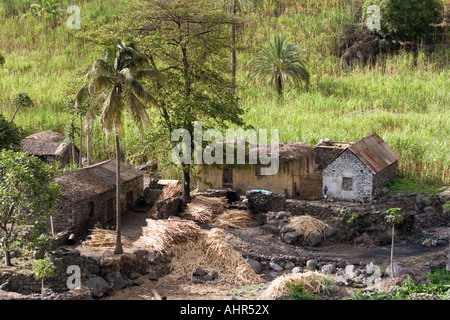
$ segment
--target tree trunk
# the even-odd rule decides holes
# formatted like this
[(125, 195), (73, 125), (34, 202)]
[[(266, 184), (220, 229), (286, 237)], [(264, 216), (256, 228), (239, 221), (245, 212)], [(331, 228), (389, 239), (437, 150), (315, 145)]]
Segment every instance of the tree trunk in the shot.
[(12, 123), (13, 122), (16, 115), (20, 107), (21, 106), (17, 107), (12, 117), (10, 122)]
[(44, 289), (45, 291), (44, 286), (44, 277), (42, 277), (41, 282), (41, 300), (44, 300)]
[(187, 204), (187, 203), (190, 199), (190, 165), (188, 164), (184, 164), (183, 162), (182, 166), (182, 170), (183, 178), (182, 182), (183, 186), (182, 197), (183, 204)]
[(88, 125), (86, 129), (86, 135), (87, 143), (86, 147), (87, 151), (87, 164), (88, 166), (92, 164), (91, 141), (91, 129), (89, 125)]
[[(232, 22), (231, 29), (231, 92), (234, 96), (235, 93), (236, 83), (236, 25)], [(233, 0), (232, 8), (232, 12), (234, 16), (236, 13), (236, 1), (238, 0)]]
[(9, 250), (5, 250), (4, 253), (5, 262), (5, 266), (12, 266), (10, 255), (10, 254)]
[(276, 82), (276, 89), (278, 94), (278, 98), (281, 99), (283, 96), (283, 82), (281, 76), (282, 75), (277, 75)]
[(82, 140), (83, 124), (83, 119), (80, 115), (80, 137), (79, 154), (79, 168), (82, 168), (83, 166), (82, 160), (83, 150), (82, 146), (83, 146)]
[(115, 137), (116, 159), (116, 241), (114, 253), (119, 254), (123, 253), (123, 250), (121, 240), (121, 220), (120, 185), (120, 154), (119, 135), (115, 129)]
[(395, 226), (393, 223), (392, 228), (392, 234), (391, 251), (391, 276), (394, 277), (395, 277), (393, 261), (394, 249), (394, 238)]

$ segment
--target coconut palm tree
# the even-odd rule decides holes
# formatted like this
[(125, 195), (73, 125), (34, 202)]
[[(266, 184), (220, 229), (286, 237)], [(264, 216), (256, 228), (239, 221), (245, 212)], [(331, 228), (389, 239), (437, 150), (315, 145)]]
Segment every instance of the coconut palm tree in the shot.
[(261, 47), (260, 50), (253, 59), (249, 61), (248, 65), (249, 69), (249, 77), (256, 82), (263, 83), (268, 83), (275, 84), (277, 93), (280, 98), (282, 97), (285, 84), (288, 81), (295, 83), (303, 82), (309, 84), (310, 75), (306, 68), (306, 62), (302, 57), (301, 52), (298, 46), (289, 42), (288, 38), (280, 34), (274, 36), (273, 40), (266, 45)]
[(151, 122), (145, 108), (149, 106), (157, 106), (157, 102), (138, 80), (148, 76), (157, 77), (158, 73), (152, 69), (142, 69), (138, 68), (147, 60), (145, 55), (137, 51), (135, 45), (131, 43), (127, 44), (123, 41), (119, 41), (114, 46), (107, 49), (104, 59), (99, 59), (95, 61), (86, 76), (87, 83), (77, 94), (75, 100), (75, 106), (90, 98), (91, 102), (86, 114), (87, 126), (99, 115), (101, 128), (105, 131), (107, 138), (112, 131), (115, 138), (116, 162), (116, 243), (114, 253), (119, 254), (123, 252), (121, 241), (120, 188), (120, 142), (119, 135), (123, 132), (122, 115), (126, 108), (130, 109), (134, 122), (138, 125), (142, 137), (144, 124)]

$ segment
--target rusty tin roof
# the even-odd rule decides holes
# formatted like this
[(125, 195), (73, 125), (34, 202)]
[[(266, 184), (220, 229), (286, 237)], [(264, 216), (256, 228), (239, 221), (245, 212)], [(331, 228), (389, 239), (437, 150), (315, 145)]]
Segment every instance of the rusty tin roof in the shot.
[(372, 134), (356, 142), (347, 148), (353, 153), (375, 174), (379, 173), (381, 171), (399, 159), (399, 156), (391, 149), (387, 145), (381, 137), (376, 133), (372, 133)]

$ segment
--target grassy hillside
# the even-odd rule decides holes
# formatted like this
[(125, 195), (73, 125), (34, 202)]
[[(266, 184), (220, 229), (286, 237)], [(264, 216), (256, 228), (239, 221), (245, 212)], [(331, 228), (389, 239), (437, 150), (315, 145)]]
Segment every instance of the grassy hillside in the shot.
[[(420, 50), (416, 66), (411, 53), (380, 57), (375, 67), (345, 71), (340, 66), (337, 38), (340, 24), (347, 22), (360, 22), (362, 0), (347, 1), (343, 0), (284, 0), (276, 2), (267, 0), (265, 9), (256, 12), (247, 9), (244, 13), (244, 24), (239, 30), (238, 77), (239, 93), (246, 111), (245, 121), (256, 128), (279, 129), (281, 141), (301, 141), (313, 145), (323, 138), (345, 141), (353, 141), (375, 131), (401, 156), (400, 167), (403, 176), (445, 184), (450, 184), (450, 79), (448, 47), (438, 47), (429, 58)], [(14, 111), (11, 101), (18, 92), (27, 92), (35, 103), (31, 110), (20, 110), (14, 121), (29, 133), (49, 129), (69, 134), (72, 117), (65, 101), (82, 85), (84, 73), (101, 49), (96, 45), (75, 38), (68, 33), (64, 23), (67, 15), (61, 15), (57, 25), (40, 17), (29, 16), (26, 4), (12, 15), (0, 0), (0, 14), (2, 21), (0, 32), (0, 51), (7, 61), (0, 71), (0, 110), (8, 119)], [(283, 103), (278, 103), (275, 90), (269, 86), (257, 86), (248, 82), (246, 64), (260, 45), (268, 41), (276, 32), (283, 32), (305, 52), (311, 75), (311, 84), (308, 89), (288, 86)], [(82, 21), (111, 21), (115, 15), (127, 9), (132, 1), (86, 0), (77, 2), (81, 9)], [(152, 130), (148, 130), (147, 140), (143, 141), (138, 138), (137, 129), (129, 124), (122, 139), (124, 153), (130, 162), (146, 156), (149, 160), (159, 155), (148, 141), (153, 141)], [(112, 141), (106, 141), (97, 124), (94, 129), (94, 156), (98, 161), (113, 155)], [(68, 2), (63, 0), (62, 7), (66, 7)], [(445, 0), (447, 11), (450, 2)]]

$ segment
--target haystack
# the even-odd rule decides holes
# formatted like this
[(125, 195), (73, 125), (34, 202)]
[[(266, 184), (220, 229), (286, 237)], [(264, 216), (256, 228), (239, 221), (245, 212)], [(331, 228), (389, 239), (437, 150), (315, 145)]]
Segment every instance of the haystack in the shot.
[(319, 234), (325, 237), (325, 228), (326, 224), (323, 222), (313, 217), (308, 215), (298, 216), (292, 217), (288, 225), (291, 227), (306, 239), (313, 233)]
[(146, 219), (147, 226), (143, 228), (143, 235), (141, 238), (148, 246), (162, 253), (167, 252), (175, 246), (175, 245), (197, 240), (202, 232), (200, 228), (195, 222), (188, 220), (175, 219), (163, 220)]
[(171, 252), (173, 255), (171, 263), (172, 271), (169, 276), (176, 278), (187, 276), (192, 277), (195, 270), (200, 267), (209, 272), (218, 271), (219, 277), (216, 281), (223, 283), (236, 284), (255, 284), (261, 282), (260, 278), (249, 264), (238, 251), (236, 251), (230, 243), (225, 240), (225, 233), (222, 229), (214, 228), (207, 233), (203, 233), (196, 241), (190, 241), (184, 244), (174, 246)]
[[(117, 233), (113, 230), (109, 230), (97, 228), (94, 228), (88, 238), (89, 239), (88, 243), (90, 247), (99, 247), (104, 248), (106, 247), (111, 248), (115, 246)], [(128, 247), (131, 245), (131, 241), (127, 238), (121, 235), (121, 242), (124, 247)]]
[(218, 227), (227, 228), (231, 227), (232, 228), (241, 229), (250, 226), (253, 222), (249, 211), (247, 210), (231, 209), (227, 209), (213, 221), (213, 224)]
[(315, 293), (319, 293), (321, 287), (320, 280), (324, 276), (316, 271), (307, 271), (302, 273), (290, 274), (280, 276), (274, 279), (264, 292), (264, 296), (276, 298), (288, 294), (288, 289), (285, 283), (297, 283), (301, 285), (306, 289), (311, 291)]
[(188, 203), (185, 209), (181, 215), (182, 218), (196, 221), (202, 223), (210, 223), (218, 216), (224, 212), (228, 205), (226, 197), (215, 197), (195, 196), (190, 203)]

